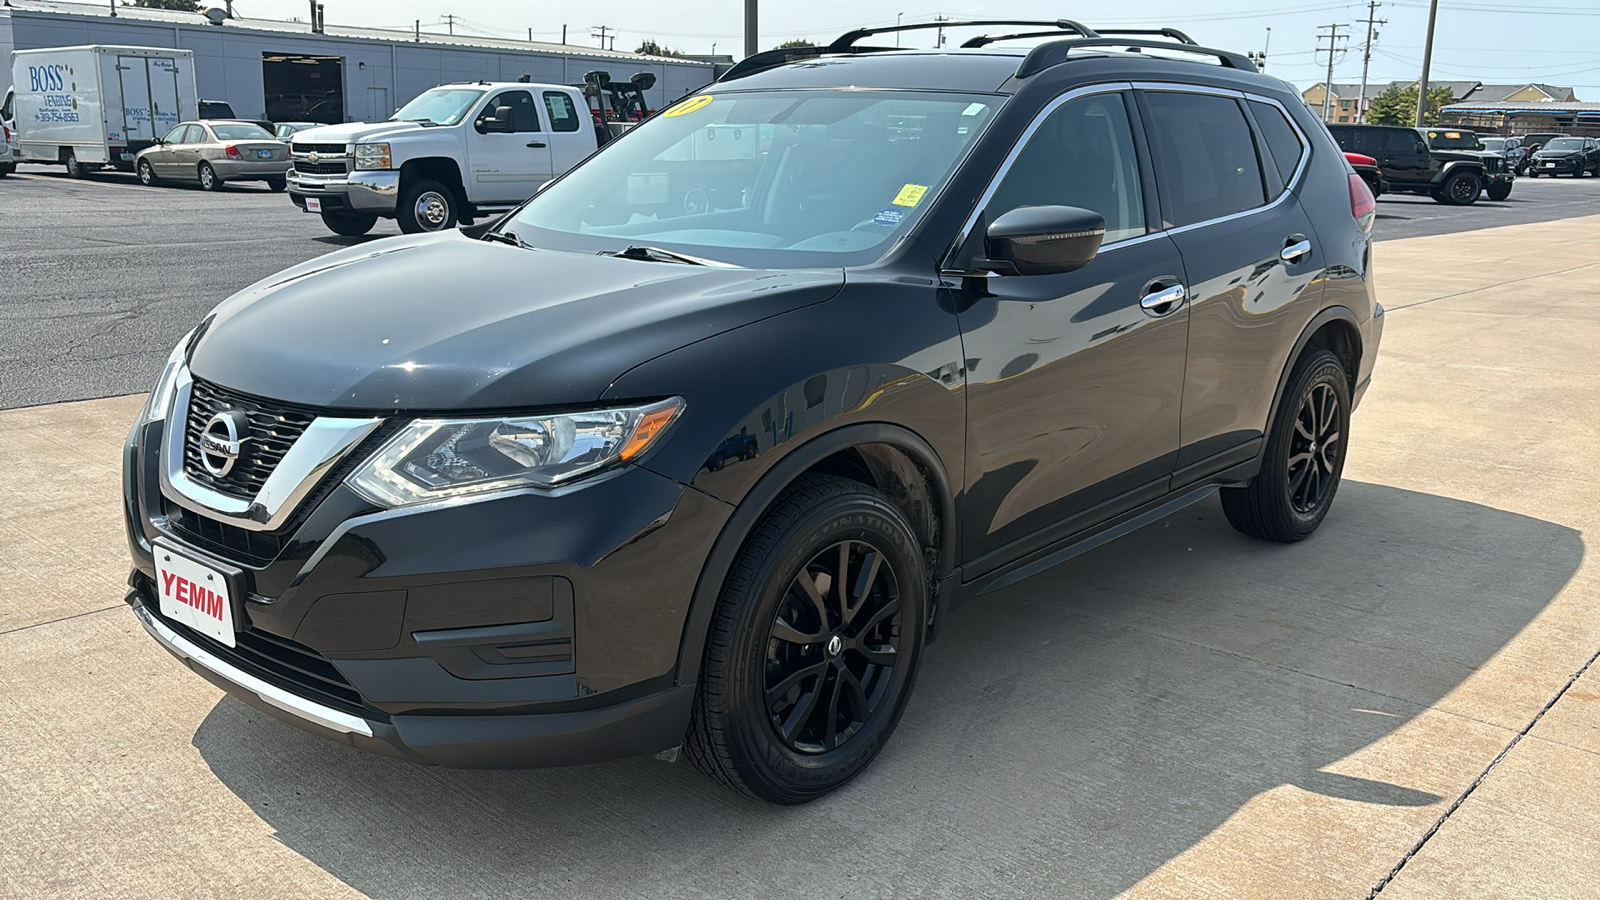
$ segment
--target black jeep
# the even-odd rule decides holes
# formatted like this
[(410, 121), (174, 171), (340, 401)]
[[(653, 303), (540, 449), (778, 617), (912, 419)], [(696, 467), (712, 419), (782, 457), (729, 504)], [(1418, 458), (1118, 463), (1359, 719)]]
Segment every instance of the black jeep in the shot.
[(1502, 201), (1509, 196), (1515, 177), (1499, 155), (1480, 150), (1475, 133), (1455, 129), (1419, 129), (1397, 126), (1358, 125), (1330, 125), (1329, 129), (1344, 151), (1373, 156), (1393, 192), (1426, 193), (1439, 202), (1454, 205), (1471, 205), (1486, 190), (1489, 200)]

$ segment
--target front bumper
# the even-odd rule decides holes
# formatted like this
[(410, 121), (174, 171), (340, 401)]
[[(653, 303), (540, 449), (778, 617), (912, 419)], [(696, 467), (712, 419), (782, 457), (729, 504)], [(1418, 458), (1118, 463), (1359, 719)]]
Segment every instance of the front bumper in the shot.
[(324, 211), (357, 211), (391, 216), (397, 207), (400, 173), (396, 171), (357, 171), (341, 176), (329, 177), (303, 175), (292, 169), (288, 172), (288, 187), (293, 202), (304, 210), (307, 196), (322, 199)]
[(1541, 174), (1567, 174), (1581, 172), (1583, 168), (1582, 160), (1576, 157), (1555, 159), (1535, 159), (1531, 164), (1531, 168)]
[[(125, 515), (134, 565), (127, 599), (151, 637), (205, 678), (256, 708), (342, 743), (410, 761), (465, 768), (505, 768), (575, 764), (660, 751), (682, 741), (696, 675), (676, 672), (691, 591), (731, 506), (637, 466), (622, 468), (573, 487), (392, 510), (375, 509), (340, 483), (349, 470), (334, 469), (285, 526), (274, 532), (251, 532), (184, 507), (163, 493), (157, 467), (164, 424), (138, 426), (125, 447)], [(241, 573), (231, 590), (238, 645), (228, 648), (160, 614), (153, 559), (157, 540), (199, 560)]]

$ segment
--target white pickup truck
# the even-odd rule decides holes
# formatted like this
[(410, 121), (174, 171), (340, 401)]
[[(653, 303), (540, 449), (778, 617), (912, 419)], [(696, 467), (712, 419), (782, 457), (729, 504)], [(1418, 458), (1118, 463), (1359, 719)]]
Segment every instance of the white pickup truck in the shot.
[(318, 213), (329, 229), (340, 235), (365, 235), (380, 217), (396, 219), (405, 233), (444, 230), (478, 216), (507, 210), (533, 195), (543, 183), (573, 167), (597, 148), (597, 135), (582, 91), (568, 86), (511, 82), (474, 82), (443, 85), (426, 91), (407, 104), (387, 122), (325, 126), (296, 132), (291, 140), (288, 187), (293, 203), (308, 212)]

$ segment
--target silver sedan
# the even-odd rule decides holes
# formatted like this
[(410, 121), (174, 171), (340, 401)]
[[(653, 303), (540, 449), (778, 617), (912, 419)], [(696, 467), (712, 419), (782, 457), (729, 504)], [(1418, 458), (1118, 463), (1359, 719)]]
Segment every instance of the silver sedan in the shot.
[(153, 186), (164, 180), (196, 181), (206, 190), (220, 190), (227, 181), (265, 181), (273, 191), (285, 190), (287, 172), (291, 166), (286, 145), (260, 126), (249, 122), (222, 120), (180, 122), (154, 145), (139, 152), (135, 161), (135, 169), (141, 182)]

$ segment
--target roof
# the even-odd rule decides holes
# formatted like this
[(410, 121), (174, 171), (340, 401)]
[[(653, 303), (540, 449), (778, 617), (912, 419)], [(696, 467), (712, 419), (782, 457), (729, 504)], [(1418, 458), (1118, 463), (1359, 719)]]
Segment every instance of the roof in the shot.
[[(342, 25), (328, 22), (323, 33), (326, 37), (397, 42), (486, 50), (532, 52), (609, 60), (647, 61), (710, 68), (710, 63), (690, 58), (642, 55), (623, 51), (610, 51), (578, 45), (463, 35), (443, 35), (411, 30)], [(114, 15), (119, 19), (191, 26), (197, 29), (231, 29), (243, 31), (313, 36), (306, 22), (236, 16), (220, 25), (212, 25), (204, 14), (120, 5), (115, 8)], [(113, 16), (112, 6), (104, 3), (93, 4), (58, 0), (6, 0), (9, 9), (0, 9), (0, 14), (37, 13), (109, 19)]]
[(1454, 103), (1444, 106), (1442, 111), (1461, 112), (1526, 112), (1535, 113), (1576, 112), (1600, 112), (1600, 102), (1558, 101), (1521, 101), (1505, 102), (1474, 102)]
[(1573, 89), (1535, 83), (1522, 83), (1518, 84), (1481, 84), (1476, 91), (1459, 99), (1470, 102), (1503, 102), (1512, 95), (1532, 87), (1542, 91), (1556, 101), (1571, 101), (1576, 100)]
[[(1331, 83), (1331, 91), (1334, 97), (1341, 99), (1356, 99), (1360, 97), (1362, 86), (1358, 83)], [(1366, 86), (1366, 96), (1370, 98), (1375, 97), (1381, 91), (1378, 85), (1370, 83)], [(1320, 82), (1311, 87), (1319, 87), (1330, 83)]]

